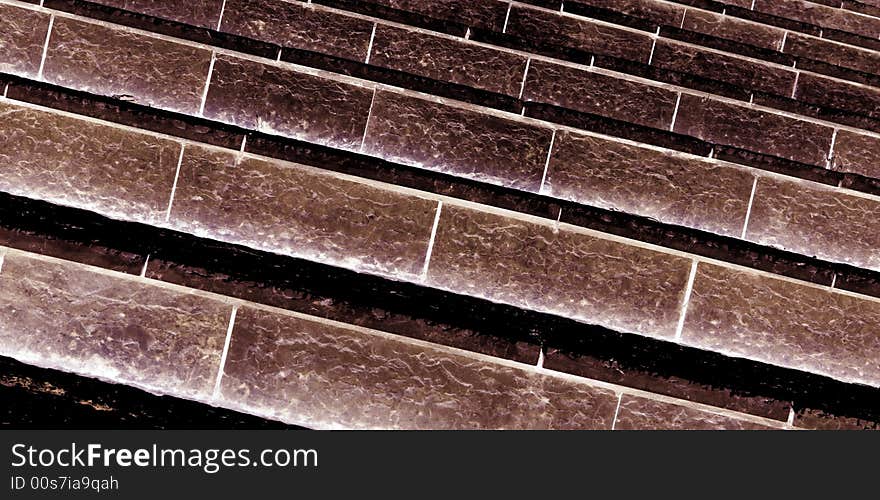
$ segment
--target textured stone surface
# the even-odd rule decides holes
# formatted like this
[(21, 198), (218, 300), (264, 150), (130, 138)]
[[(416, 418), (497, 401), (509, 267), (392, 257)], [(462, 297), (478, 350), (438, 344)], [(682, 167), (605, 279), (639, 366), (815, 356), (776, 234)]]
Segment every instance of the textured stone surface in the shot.
[(448, 38), (380, 24), (376, 31), (370, 60), (371, 64), (419, 75), (437, 80), (455, 83), (513, 96), (519, 95), (525, 70), (526, 60), (525, 56)]
[(176, 43), (119, 28), (115, 28), (56, 17), (51, 34), (44, 69), (44, 78), (52, 83), (101, 95), (116, 96), (151, 106), (191, 114), (198, 112), (209, 71), (211, 54), (209, 50)]
[(844, 130), (840, 130), (837, 135), (834, 147), (832, 165), (835, 170), (856, 173), (870, 177), (880, 178), (880, 140), (877, 136)]
[(299, 72), (290, 69), (232, 57), (220, 54), (216, 60), (204, 112), (205, 117), (260, 131), (329, 145), (345, 149), (356, 149), (362, 140), (374, 90), (339, 81)]
[(280, 253), (376, 272), (407, 275), (421, 272), (436, 211), (437, 202), (342, 179), (331, 174), (292, 164), (251, 158), (240, 158), (235, 154), (188, 145), (185, 152), (173, 206), (171, 223), (176, 227), (213, 238)]
[(783, 52), (797, 56), (822, 61), (833, 65), (874, 74), (880, 74), (880, 52), (851, 45), (823, 39), (799, 33), (789, 32)]
[(781, 427), (775, 427), (758, 423), (728, 415), (716, 413), (694, 407), (675, 404), (624, 394), (621, 400), (615, 423), (614, 430), (768, 430)]
[(633, 17), (648, 20), (657, 25), (680, 26), (686, 6), (669, 2), (662, 2), (650, 0), (576, 0), (577, 4), (586, 5), (624, 14)]
[(3, 174), (0, 178), (0, 190), (14, 194), (95, 211), (116, 218), (149, 222), (162, 221), (168, 205), (181, 144), (111, 126), (8, 103), (0, 103), (0, 162), (3, 166)]
[(587, 19), (519, 5), (514, 5), (509, 15), (506, 33), (529, 39), (576, 48), (602, 55), (607, 55), (640, 62), (647, 62), (653, 42), (649, 34), (619, 28), (606, 24)]
[(309, 318), (290, 316), (246, 307), (238, 310), (221, 388), (222, 397), (233, 405), (317, 428), (456, 429), (610, 429), (617, 398), (613, 392), (588, 385), (498, 364), (442, 347), (413, 343), (403, 338), (354, 329)]
[(825, 28), (829, 28), (861, 35), (870, 38), (876, 39), (880, 38), (880, 18), (862, 15), (849, 11), (803, 0), (755, 0), (754, 10), (770, 14), (787, 19), (795, 20)]
[(833, 415), (824, 412), (820, 410), (808, 409), (796, 411), (795, 419), (793, 424), (800, 428), (814, 430), (880, 430), (880, 422), (875, 422), (858, 418)]
[(176, 21), (187, 24), (215, 29), (220, 17), (223, 0), (197, 0), (179, 1), (157, 0), (95, 0), (96, 3), (157, 17)]
[(280, 45), (286, 47), (309, 50), (355, 60), (363, 61), (367, 54), (374, 23), (366, 20), (326, 10), (312, 4), (274, 0), (227, 0), (221, 26), (221, 31), (227, 32)]
[(658, 128), (669, 129), (677, 100), (677, 93), (669, 89), (638, 82), (610, 76), (596, 72), (538, 60), (532, 60), (524, 88), (523, 99), (552, 104), (623, 121)]
[(681, 27), (687, 30), (737, 42), (773, 50), (779, 50), (785, 33), (784, 29), (758, 23), (751, 22), (738, 18), (704, 10), (688, 9), (684, 17), (684, 21)]
[(858, 267), (880, 270), (880, 219), (876, 216), (880, 211), (880, 201), (858, 196), (806, 181), (761, 177), (758, 182), (746, 238), (759, 243), (784, 248), (804, 255), (815, 256), (825, 260), (850, 263)]
[(677, 132), (696, 137), (710, 142), (732, 146), (814, 165), (825, 166), (826, 158), (830, 148), (833, 129), (826, 126), (748, 107), (703, 97), (683, 95), (674, 129)]
[(700, 229), (739, 238), (744, 224), (754, 177), (748, 170), (706, 159), (669, 151), (663, 151), (580, 134), (561, 132), (557, 135), (547, 174), (545, 192), (552, 196), (649, 217), (665, 222)]
[(459, 0), (433, 0), (429, 2), (422, 0), (371, 0), (372, 3), (400, 10), (419, 14), (435, 19), (452, 21), (473, 27), (485, 28), (500, 32), (503, 27), (508, 5), (504, 2), (494, 1), (477, 1), (463, 2)]
[(532, 191), (539, 189), (552, 135), (552, 130), (489, 114), (380, 90), (376, 95), (364, 143), (364, 152), (390, 160), (494, 183)]
[(9, 253), (5, 257), (0, 278), (0, 348), (2, 354), (28, 362), (196, 399), (210, 398), (216, 376), (232, 306), (209, 299), (94, 271), (78, 264), (46, 261), (17, 253)]
[(766, 92), (786, 96), (790, 96), (794, 87), (796, 72), (787, 68), (732, 54), (670, 40), (658, 39), (652, 59), (652, 65), (669, 70), (687, 73), (732, 84), (753, 91)]
[(691, 267), (690, 260), (585, 234), (471, 209), (444, 205), (428, 272), (428, 284), (521, 307), (549, 312), (620, 330), (667, 338), (674, 336), (684, 290)]
[(681, 340), (686, 344), (789, 368), (825, 375), (844, 381), (880, 386), (880, 335), (877, 330), (880, 319), (880, 302), (814, 286), (773, 277), (746, 270), (728, 268), (700, 262), (689, 304)]
[(10, 73), (32, 78), (36, 77), (38, 73), (49, 22), (49, 15), (31, 10), (4, 4), (0, 4), (0, 72)]
[(830, 108), (850, 111), (876, 118), (880, 118), (880, 89), (866, 85), (804, 72), (800, 76), (798, 80), (795, 98), (804, 102)]

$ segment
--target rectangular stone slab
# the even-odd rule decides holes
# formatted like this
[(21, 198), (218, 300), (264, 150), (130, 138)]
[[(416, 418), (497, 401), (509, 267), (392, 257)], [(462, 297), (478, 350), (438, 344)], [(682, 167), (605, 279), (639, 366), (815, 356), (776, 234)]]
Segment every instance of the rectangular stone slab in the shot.
[(215, 29), (219, 20), (224, 0), (195, 0), (179, 1), (157, 0), (96, 0), (97, 3), (159, 18), (167, 19), (191, 25)]
[(286, 66), (271, 65), (226, 55), (217, 55), (204, 110), (205, 117), (255, 130), (345, 149), (356, 149), (361, 144), (373, 94), (372, 89), (333, 79), (301, 72)]
[(472, 27), (478, 27), (501, 32), (508, 8), (507, 3), (493, 0), (482, 0), (463, 2), (459, 0), (371, 0), (371, 3), (403, 11), (417, 13), (435, 19), (457, 22)]
[(367, 54), (374, 23), (364, 19), (327, 10), (312, 4), (274, 0), (226, 0), (220, 31), (277, 44), (284, 47), (308, 50), (359, 61), (363, 61)]
[(786, 19), (794, 20), (818, 26), (856, 34), (874, 39), (880, 38), (880, 18), (863, 15), (846, 10), (803, 0), (756, 0), (754, 4), (754, 10)]
[(762, 244), (784, 248), (805, 255), (816, 256), (821, 259), (852, 264), (857, 267), (880, 270), (880, 206), (880, 200), (853, 194), (807, 181), (770, 177), (761, 177), (758, 182), (747, 231), (746, 238)]
[(558, 229), (550, 224), (444, 204), (441, 215), (427, 277), (427, 283), (444, 289), (481, 297), (494, 301), (556, 314), (623, 331), (665, 338), (674, 337), (686, 284), (690, 273), (691, 263), (688, 259), (566, 228)]
[(520, 5), (513, 5), (509, 14), (506, 33), (528, 39), (559, 45), (572, 47), (601, 55), (607, 55), (644, 63), (648, 61), (653, 41), (649, 34), (621, 28), (588, 19)]
[(472, 109), (444, 104), (429, 100), (380, 90), (376, 95), (364, 143), (363, 152), (389, 160), (531, 191), (539, 190), (553, 131), (533, 124)]
[(880, 301), (739, 268), (731, 268), (700, 262), (683, 328), (682, 341), (688, 345), (785, 367), (829, 376), (842, 381), (880, 386), (880, 333), (876, 327), (880, 322)]
[(176, 228), (199, 235), (289, 255), (299, 256), (359, 270), (410, 277), (421, 272), (436, 213), (437, 202), (375, 185), (343, 179), (334, 174), (285, 162), (240, 156), (231, 152), (188, 145), (185, 151), (172, 209), (171, 224)]
[(48, 14), (0, 3), (0, 72), (10, 73), (30, 78), (37, 78), (50, 18)]
[(794, 98), (800, 101), (829, 108), (845, 110), (875, 118), (880, 118), (880, 89), (871, 86), (810, 73), (801, 73)]
[(192, 399), (207, 400), (212, 394), (232, 309), (231, 305), (201, 296), (155, 285), (77, 264), (10, 251), (5, 256), (0, 274), (0, 350), (4, 355), (41, 366), (65, 370)]
[(880, 136), (848, 130), (839, 130), (835, 139), (832, 163), (832, 168), (839, 171), (855, 173), (870, 177), (880, 178)]
[(170, 197), (181, 146), (178, 142), (120, 127), (35, 108), (18, 105), (8, 102), (0, 102), (0, 162), (3, 166), (0, 189), (9, 193), (95, 211), (115, 218), (145, 222), (156, 222), (164, 219)]
[(665, 222), (737, 237), (741, 235), (754, 178), (753, 174), (747, 169), (704, 158), (566, 131), (558, 133), (554, 145), (554, 151), (548, 167), (544, 193), (552, 196), (653, 218)]
[(745, 105), (736, 104), (707, 97), (702, 97), (683, 94), (674, 130), (679, 133), (690, 135), (709, 142), (723, 144), (810, 164), (824, 167), (831, 144), (833, 129), (827, 126), (768, 111), (754, 109)]
[(317, 319), (247, 307), (238, 310), (221, 385), (223, 404), (315, 428), (396, 429), (610, 429), (618, 396), (610, 390), (497, 362), (491, 358)]
[(834, 65), (874, 74), (880, 74), (880, 52), (856, 46), (798, 33), (789, 32), (783, 52), (794, 55), (821, 61)]
[(648, 0), (578, 0), (577, 3), (620, 13), (632, 17), (648, 20), (657, 25), (677, 26), (681, 24), (683, 14), (687, 9), (685, 5), (677, 4), (670, 2), (663, 2)]
[(687, 9), (681, 29), (687, 30), (741, 43), (747, 44), (773, 50), (780, 50), (786, 30), (776, 27), (748, 21), (714, 12), (695, 9)]
[(679, 93), (669, 89), (579, 68), (532, 59), (524, 86), (523, 99), (551, 104), (627, 122), (665, 130), (670, 127)]
[(139, 33), (123, 28), (56, 17), (49, 40), (43, 76), (48, 82), (105, 96), (118, 96), (146, 105), (188, 114), (196, 114), (199, 110), (210, 67), (211, 54), (209, 50)]
[(436, 36), (414, 30), (380, 24), (377, 27), (370, 59), (370, 64), (415, 74), (436, 80), (450, 82), (517, 97), (520, 92), (526, 65), (526, 56), (443, 36)]
[(651, 64), (660, 68), (699, 76), (732, 84), (750, 91), (760, 91), (785, 96), (791, 96), (798, 72), (788, 68), (733, 54), (671, 40), (658, 39), (653, 55)]

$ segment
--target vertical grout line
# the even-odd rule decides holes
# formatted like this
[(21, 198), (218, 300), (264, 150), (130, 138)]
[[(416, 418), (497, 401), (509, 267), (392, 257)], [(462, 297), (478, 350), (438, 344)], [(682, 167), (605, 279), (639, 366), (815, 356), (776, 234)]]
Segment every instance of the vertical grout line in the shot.
[(674, 127), (677, 119), (677, 115), (679, 110), (680, 102), (682, 97), (682, 93), (680, 91), (677, 96), (677, 100), (676, 101), (673, 115), (671, 121), (669, 129), (670, 131), (674, 131)]
[(680, 25), (680, 29), (684, 30), (683, 29), (684, 23), (685, 23), (686, 15), (688, 11), (688, 9), (686, 6), (682, 15), (682, 19)]
[(279, 47), (276, 59), (277, 62), (280, 62), (282, 57), (283, 49), (282, 47)]
[(507, 26), (508, 24), (510, 13), (512, 9), (512, 5), (513, 1), (509, 2), (508, 7), (505, 18), (502, 30), (502, 33), (506, 33)]
[(754, 94), (753, 91), (750, 95), (749, 104), (754, 104)]
[(836, 139), (839, 131), (836, 127), (833, 132), (829, 152), (827, 156), (826, 163), (826, 168), (830, 170), (834, 156), (834, 150), (836, 143)]
[(649, 57), (647, 64), (649, 67), (652, 63), (653, 57), (657, 42), (660, 33), (660, 29), (658, 26), (656, 33), (652, 36), (653, 40), (651, 49)]
[(790, 409), (790, 412), (786, 423), (789, 427), (793, 427), (793, 424), (795, 416), (795, 412), (792, 405)]
[(420, 279), (423, 281), (426, 280), (432, 254), (440, 219), (443, 204), (442, 201), (438, 201), (434, 220), (426, 254)]
[(140, 274), (140, 277), (145, 278), (148, 265), (151, 254), (148, 254), (145, 259), (145, 261)]
[(754, 10), (755, 8), (756, 0), (752, 0), (750, 10)]
[(520, 99), (521, 100), (523, 95), (527, 77), (530, 66), (531, 57), (530, 59), (530, 56), (527, 60), (523, 77), (521, 84), (521, 88), (518, 99)]
[(793, 85), (791, 96), (792, 99), (795, 99), (796, 91), (797, 91), (800, 73), (801, 72), (797, 70), (795, 79)]
[(177, 186), (183, 158), (185, 148), (185, 144), (182, 143), (180, 152), (176, 171), (173, 183), (170, 197), (165, 219), (165, 222), (169, 222), (174, 198)]
[(217, 24), (216, 31), (220, 31), (220, 29), (223, 17), (225, 10), (226, 0), (223, 0), (221, 6), (220, 14), (218, 20)]
[(42, 56), (37, 76), (37, 81), (42, 81), (43, 77), (45, 62), (47, 57), (48, 49), (50, 38), (54, 23), (54, 13), (50, 17), (50, 18), (44, 45)]
[(786, 31), (785, 30), (782, 40), (779, 50), (779, 52), (783, 52), (784, 53), (785, 46), (787, 41), (788, 33), (790, 32)]
[(539, 350), (539, 354), (538, 359), (536, 365), (537, 368), (543, 368), (545, 357), (544, 351), (544, 347), (542, 345)]
[(242, 143), (240, 147), (240, 153), (245, 153), (246, 143), (247, 136), (243, 134), (243, 138)]
[(694, 259), (692, 263), (683, 301), (680, 313), (680, 317), (677, 325), (676, 334), (674, 339), (676, 342), (680, 341), (687, 312), (689, 303), (692, 293), (698, 265), (698, 260)]
[(715, 148), (716, 147), (712, 146), (708, 155), (709, 160), (710, 159), (713, 159), (715, 154)]
[(369, 42), (368, 49), (365, 60), (365, 64), (369, 64), (374, 41), (378, 23), (374, 22)]
[(616, 423), (618, 416), (621, 403), (623, 394), (621, 391), (618, 396), (618, 400), (612, 422), (611, 430), (615, 430)]
[(539, 195), (543, 192), (546, 179), (555, 141), (556, 132), (555, 128), (552, 133), (551, 139), (546, 160), (538, 193)]
[(464, 37), (465, 40), (470, 40), (471, 33), (471, 29), (469, 26), (466, 30)]
[(835, 288), (838, 274), (834, 272), (832, 282), (830, 286), (830, 289), (834, 289)]
[(365, 128), (360, 146), (358, 151), (362, 152), (364, 148), (368, 130), (372, 114), (373, 107), (375, 102), (377, 92), (377, 88), (374, 88), (369, 109), (368, 112), (368, 116), (365, 124)]
[(743, 228), (741, 234), (741, 239), (745, 239), (753, 205), (757, 186), (758, 178), (756, 175), (753, 185), (748, 205), (744, 223)]
[(216, 400), (218, 396), (223, 375), (225, 370), (225, 366), (236, 316), (238, 308), (238, 305), (234, 305), (231, 313), (225, 340), (223, 349), (221, 355), (219, 368), (212, 395), (212, 399)]
[(6, 83), (4, 89), (2, 97), (6, 99), (8, 91), (9, 83)]
[(594, 67), (595, 63), (595, 55), (591, 55), (589, 67)]
[(0, 273), (2, 273), (2, 270), (5, 259), (6, 252), (2, 252), (1, 254), (0, 252)]
[(208, 73), (198, 114), (198, 116), (203, 116), (206, 104), (207, 97), (214, 67), (216, 59), (216, 52), (212, 51), (211, 61), (210, 61)]

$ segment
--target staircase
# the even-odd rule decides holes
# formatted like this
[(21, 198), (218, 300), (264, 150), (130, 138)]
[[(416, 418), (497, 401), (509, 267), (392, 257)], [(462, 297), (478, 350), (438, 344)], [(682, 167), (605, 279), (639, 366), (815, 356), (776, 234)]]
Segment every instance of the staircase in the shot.
[(93, 378), (306, 428), (465, 429), (876, 429), (880, 424), (880, 5), (876, 0), (578, 0), (574, 1), (268, 0), (53, 0), (0, 2), (0, 355), (39, 368)]

